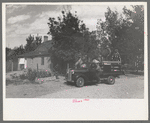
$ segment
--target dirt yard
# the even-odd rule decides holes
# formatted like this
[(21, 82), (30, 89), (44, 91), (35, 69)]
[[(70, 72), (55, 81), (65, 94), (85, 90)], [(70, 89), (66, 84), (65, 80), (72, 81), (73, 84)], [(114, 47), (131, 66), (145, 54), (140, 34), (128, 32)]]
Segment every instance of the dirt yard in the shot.
[(64, 79), (65, 79), (64, 77), (60, 76), (59, 75), (59, 79), (57, 79), (54, 77), (49, 77), (49, 80), (45, 79), (46, 81), (40, 79), (39, 78), (39, 82), (41, 80), (41, 83), (37, 83), (25, 80), (21, 80), (16, 77), (12, 77), (13, 75), (17, 76), (21, 74), (20, 72), (13, 72), (13, 73), (11, 72), (6, 75), (7, 80), (6, 93), (6, 98), (33, 98), (35, 97), (44, 95), (49, 94), (56, 92), (61, 91), (65, 89), (76, 88), (73, 86), (67, 86), (67, 85)]
[[(55, 79), (55, 77), (52, 78), (54, 79), (46, 79), (48, 80), (41, 82), (43, 83), (33, 83), (29, 81), (28, 82), (21, 80), (16, 80), (11, 78), (10, 74), (7, 74), (6, 76), (9, 81), (8, 85), (6, 87), (6, 98), (126, 98), (124, 99), (133, 98), (144, 98), (144, 76), (140, 75), (127, 74), (126, 76), (120, 76), (120, 78), (116, 78), (116, 81), (114, 85), (109, 85), (105, 83), (95, 84), (88, 84), (81, 88), (78, 88), (72, 84), (67, 84), (64, 77), (63, 76), (59, 76), (59, 79)], [(17, 73), (20, 74), (20, 72)]]

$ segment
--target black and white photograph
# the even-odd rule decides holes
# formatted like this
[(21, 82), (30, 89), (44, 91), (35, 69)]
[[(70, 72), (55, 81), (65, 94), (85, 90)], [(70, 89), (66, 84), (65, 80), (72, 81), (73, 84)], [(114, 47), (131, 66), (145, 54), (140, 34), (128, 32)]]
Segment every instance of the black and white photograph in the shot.
[[(94, 112), (92, 106), (100, 110), (100, 106), (104, 111), (105, 109), (120, 110), (114, 113), (114, 115), (120, 114), (121, 108), (113, 108), (113, 105), (118, 106), (123, 105), (122, 110), (126, 110), (123, 100), (128, 102), (124, 102), (128, 109), (130, 107), (137, 111), (135, 116), (130, 114), (130, 108), (127, 116), (116, 117), (103, 114), (96, 119), (118, 119), (129, 117), (125, 119), (147, 119), (148, 117), (147, 109), (148, 99), (148, 72), (147, 51), (148, 47), (147, 42), (147, 6), (146, 2), (127, 2), (121, 3), (117, 2), (105, 3), (101, 2), (89, 3), (31, 3), (3, 3), (3, 58), (5, 63), (3, 72), (4, 76), (3, 81), (4, 98), (5, 116), (5, 120), (10, 119), (15, 120), (19, 119), (35, 119), (36, 111), (41, 112), (43, 104), (46, 108), (46, 112), (51, 109), (47, 105), (54, 106), (52, 100), (56, 101), (65, 107), (70, 104), (73, 105), (68, 114), (78, 105), (80, 105), (84, 109), (86, 105), (90, 105), (91, 109), (91, 114)], [(20, 102), (30, 101), (33, 100), (34, 106), (40, 108), (38, 111), (38, 109), (34, 110), (35, 115), (31, 118), (31, 115), (24, 115), (19, 108), (23, 107)], [(17, 101), (18, 109), (13, 109), (13, 103), (9, 105), (10, 108), (7, 107), (9, 100)], [(26, 102), (25, 105), (29, 105), (29, 112), (32, 112), (32, 103)], [(42, 115), (35, 120), (47, 119), (50, 117)], [(140, 102), (141, 107), (132, 104), (132, 100)], [(35, 101), (35, 100), (45, 102), (39, 105)], [(88, 119), (93, 119), (91, 115), (87, 114)], [(86, 119), (85, 116), (79, 116), (79, 119)], [(60, 119), (67, 118), (60, 115)], [(77, 116), (73, 116), (68, 119), (73, 119)], [(49, 100), (51, 100), (51, 104), (47, 104)], [(142, 116), (139, 112), (145, 112)], [(15, 116), (17, 112), (21, 116)], [(9, 110), (16, 110), (16, 112), (11, 111)], [(95, 114), (94, 118), (99, 115)], [(96, 99), (96, 103), (92, 102)], [(65, 104), (65, 99), (68, 102)], [(54, 116), (54, 119), (59, 116)], [(132, 105), (129, 104), (131, 100)], [(8, 115), (9, 111), (11, 115)]]

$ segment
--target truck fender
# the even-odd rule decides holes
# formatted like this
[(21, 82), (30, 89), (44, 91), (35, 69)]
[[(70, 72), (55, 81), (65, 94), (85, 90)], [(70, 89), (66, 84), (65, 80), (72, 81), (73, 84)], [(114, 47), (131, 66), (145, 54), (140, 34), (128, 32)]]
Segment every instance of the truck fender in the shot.
[(86, 82), (88, 79), (85, 75), (81, 74), (79, 74), (75, 76), (75, 80), (77, 80), (77, 78), (82, 77), (85, 79)]

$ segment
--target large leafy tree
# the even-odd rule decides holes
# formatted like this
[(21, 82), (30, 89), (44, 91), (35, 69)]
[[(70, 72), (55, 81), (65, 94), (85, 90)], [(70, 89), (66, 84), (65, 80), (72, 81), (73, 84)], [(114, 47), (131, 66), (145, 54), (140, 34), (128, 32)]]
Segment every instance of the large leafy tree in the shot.
[(130, 55), (129, 54), (130, 60), (130, 62), (133, 64), (139, 64), (135, 66), (137, 67), (136, 68), (138, 72), (138, 69), (143, 69), (144, 67), (144, 6), (140, 5), (141, 6), (137, 5), (136, 6), (132, 6), (133, 8), (133, 10), (132, 11), (127, 9), (124, 6), (124, 13), (126, 16), (126, 21), (129, 21), (130, 23), (130, 28), (128, 30), (127, 34), (129, 35), (128, 40), (128, 52)]
[(76, 11), (75, 14), (73, 14), (69, 11), (70, 12), (66, 12), (62, 11), (62, 15), (60, 18), (60, 15), (57, 19), (55, 18), (49, 18), (48, 27), (49, 25), (49, 30), (48, 34), (52, 35), (52, 43), (53, 45), (50, 51), (51, 55), (51, 60), (56, 64), (61, 64), (61, 66), (63, 66), (62, 63), (74, 63), (76, 60), (76, 56), (80, 53), (85, 54), (82, 52), (86, 52), (82, 49), (85, 47), (85, 38), (86, 36), (85, 35), (87, 31), (85, 24), (80, 20), (79, 19), (76, 14), (78, 13)]
[(132, 56), (131, 57), (131, 61), (132, 59), (135, 63), (135, 61), (137, 57), (142, 57), (142, 59), (140, 59), (144, 61), (143, 57), (144, 55), (144, 10), (143, 6), (141, 6), (135, 5), (137, 6), (133, 6), (132, 5), (133, 9), (132, 11), (127, 9), (124, 6), (124, 13), (126, 16), (126, 21), (128, 21), (129, 27), (126, 32), (127, 35), (128, 33), (128, 54), (129, 52)]
[(109, 60), (111, 59), (111, 56), (112, 52), (114, 49), (117, 42), (116, 41), (116, 33), (120, 27), (121, 19), (120, 20), (119, 15), (117, 11), (112, 11), (108, 6), (107, 11), (106, 13), (105, 11), (105, 21), (99, 20), (98, 21), (97, 26), (97, 30), (99, 37), (99, 46), (100, 44), (99, 49), (100, 53), (103, 57), (104, 59)]
[[(113, 52), (113, 49), (118, 49), (121, 54), (123, 63), (127, 63), (131, 64), (136, 62), (137, 61), (137, 57), (140, 58), (140, 61), (143, 61), (144, 49), (144, 11), (143, 6), (132, 6), (134, 10), (130, 10), (125, 7), (123, 9), (123, 15), (119, 15), (118, 12), (114, 11), (113, 11), (109, 8), (108, 8), (106, 13), (105, 14), (106, 21), (102, 22), (101, 25), (103, 31), (102, 32), (103, 36), (105, 33), (109, 35), (110, 45)], [(103, 41), (103, 43), (106, 42), (108, 41)], [(124, 14), (124, 18), (123, 16)]]

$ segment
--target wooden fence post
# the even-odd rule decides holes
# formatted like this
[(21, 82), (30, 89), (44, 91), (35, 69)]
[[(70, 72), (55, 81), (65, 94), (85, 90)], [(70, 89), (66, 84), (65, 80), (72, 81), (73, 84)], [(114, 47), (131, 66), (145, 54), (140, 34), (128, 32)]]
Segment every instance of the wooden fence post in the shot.
[(13, 59), (11, 60), (12, 62), (12, 72), (13, 70)]

